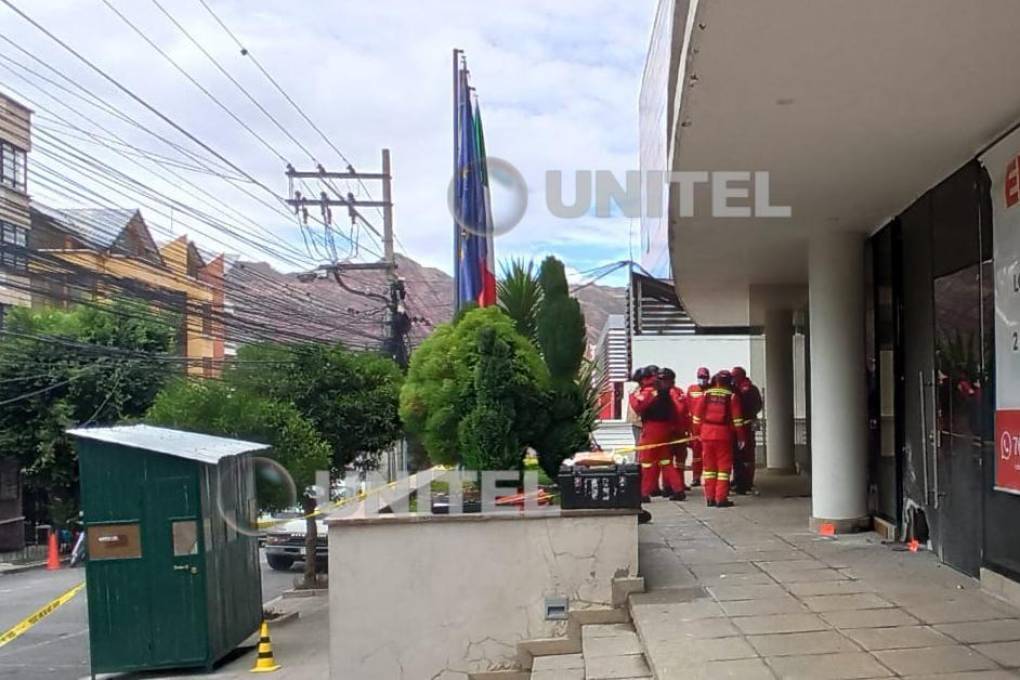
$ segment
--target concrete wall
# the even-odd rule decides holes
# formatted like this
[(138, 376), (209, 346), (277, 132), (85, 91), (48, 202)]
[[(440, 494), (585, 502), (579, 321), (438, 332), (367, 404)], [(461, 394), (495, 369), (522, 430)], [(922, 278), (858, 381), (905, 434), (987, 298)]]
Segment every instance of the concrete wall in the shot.
[(751, 369), (751, 339), (747, 336), (703, 335), (640, 335), (631, 337), (632, 366), (636, 368), (650, 364), (671, 368), (677, 373), (677, 382), (685, 388), (695, 381), (697, 368), (705, 365), (713, 372), (739, 365)]
[(564, 511), (562, 515), (539, 511), (531, 513), (432, 516), (408, 515), (329, 520), (330, 660), (332, 680), (464, 680), (469, 672), (513, 667), (517, 641), (563, 635), (566, 621), (545, 621), (545, 597), (568, 597), (571, 609), (612, 606), (612, 579), (638, 575), (636, 515), (612, 511)]

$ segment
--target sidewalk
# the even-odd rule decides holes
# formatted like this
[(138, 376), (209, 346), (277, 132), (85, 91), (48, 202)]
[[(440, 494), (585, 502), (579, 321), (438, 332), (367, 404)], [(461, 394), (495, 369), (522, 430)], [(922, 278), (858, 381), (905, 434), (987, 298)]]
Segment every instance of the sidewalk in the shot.
[(685, 503), (658, 501), (652, 504), (653, 523), (640, 527), (640, 564), (648, 592), (631, 597), (632, 617), (657, 680), (698, 678), (755, 680), (759, 678), (803, 678), (812, 680), (892, 677), (987, 680), (1020, 678), (1020, 611), (980, 591), (978, 583), (940, 564), (931, 553), (903, 551), (902, 546), (884, 545), (874, 533), (824, 538), (807, 530), (810, 507), (807, 479), (764, 476), (760, 481), (761, 497), (735, 497), (736, 507), (725, 509), (706, 508), (697, 489)]
[[(286, 599), (275, 602), (271, 608), (283, 612), (298, 611), (298, 618), (276, 625), (270, 622), (270, 634), (275, 660), (282, 668), (267, 675), (275, 680), (323, 680), (329, 677), (328, 612), (328, 596)], [(253, 637), (248, 647), (209, 674), (199, 671), (192, 673), (169, 676), (158, 674), (134, 676), (142, 678), (172, 678), (176, 680), (195, 680), (199, 678), (214, 678), (218, 680), (236, 680), (252, 678), (251, 670), (255, 663), (257, 639)]]

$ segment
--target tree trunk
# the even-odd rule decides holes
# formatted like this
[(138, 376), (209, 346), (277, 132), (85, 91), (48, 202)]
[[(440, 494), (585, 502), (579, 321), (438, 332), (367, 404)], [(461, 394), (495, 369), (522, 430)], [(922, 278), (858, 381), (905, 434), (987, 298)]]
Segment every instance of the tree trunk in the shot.
[(305, 558), (304, 579), (305, 587), (312, 588), (317, 587), (317, 527), (315, 511), (316, 507), (316, 499), (307, 495), (303, 500), (303, 508), (306, 518)]

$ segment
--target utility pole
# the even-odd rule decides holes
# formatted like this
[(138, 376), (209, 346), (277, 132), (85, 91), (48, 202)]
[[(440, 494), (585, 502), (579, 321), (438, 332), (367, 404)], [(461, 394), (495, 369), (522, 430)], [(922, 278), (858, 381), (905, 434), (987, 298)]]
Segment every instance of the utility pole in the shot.
[[(307, 224), (309, 207), (319, 207), (324, 224), (332, 226), (332, 207), (346, 207), (353, 226), (358, 219), (381, 238), (383, 246), (382, 261), (370, 263), (351, 263), (335, 262), (317, 269), (331, 273), (340, 287), (353, 294), (376, 300), (385, 304), (389, 312), (388, 331), (384, 351), (402, 367), (407, 367), (408, 357), (405, 339), (412, 323), (404, 307), (406, 292), (404, 280), (397, 276), (394, 249), (392, 202), (392, 181), (389, 149), (382, 149), (382, 171), (377, 173), (356, 172), (350, 165), (344, 172), (329, 172), (320, 164), (315, 171), (299, 171), (288, 165), (286, 173), (289, 183), (289, 197), (286, 201)], [(361, 291), (351, 287), (343, 280), (342, 274), (354, 271), (385, 271), (388, 288), (385, 294)], [(382, 200), (359, 200), (350, 191), (344, 197), (328, 180), (362, 181), (382, 181)], [(307, 197), (294, 188), (294, 179), (316, 179), (330, 187), (336, 196), (332, 197), (324, 190), (315, 198)], [(358, 208), (381, 208), (383, 217), (383, 234), (379, 233), (359, 212)]]

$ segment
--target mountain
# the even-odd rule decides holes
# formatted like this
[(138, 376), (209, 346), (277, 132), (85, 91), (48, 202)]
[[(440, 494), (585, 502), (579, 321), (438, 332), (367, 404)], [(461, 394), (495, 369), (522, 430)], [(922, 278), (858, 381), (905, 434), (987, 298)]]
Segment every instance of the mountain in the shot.
[[(278, 272), (267, 263), (238, 261), (226, 273), (226, 302), (236, 320), (228, 331), (228, 337), (235, 342), (268, 337), (284, 340), (319, 339), (343, 342), (353, 348), (378, 348), (388, 333), (383, 293), (387, 290), (383, 271), (357, 271), (342, 275), (343, 288), (333, 277), (322, 272), (312, 279), (304, 275)], [(397, 255), (397, 274), (404, 279), (406, 292), (405, 307), (412, 318), (411, 343), (416, 344), (426, 337), (436, 325), (449, 321), (452, 316), (453, 278), (437, 268), (424, 266), (409, 257)], [(580, 289), (576, 294), (586, 317), (589, 341), (596, 339), (609, 314), (623, 314), (626, 309), (626, 289), (595, 284)]]

